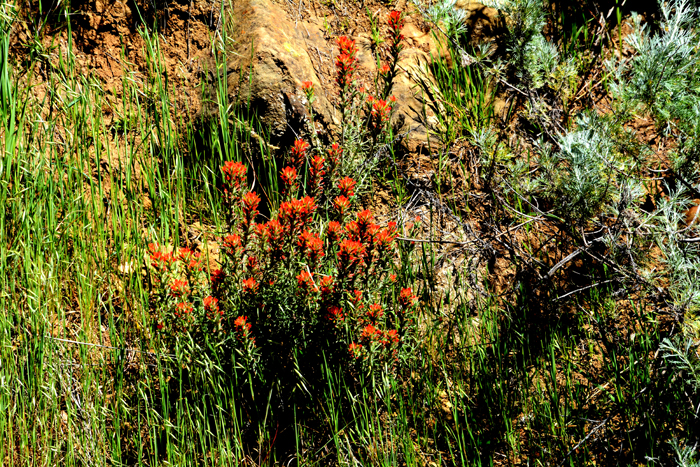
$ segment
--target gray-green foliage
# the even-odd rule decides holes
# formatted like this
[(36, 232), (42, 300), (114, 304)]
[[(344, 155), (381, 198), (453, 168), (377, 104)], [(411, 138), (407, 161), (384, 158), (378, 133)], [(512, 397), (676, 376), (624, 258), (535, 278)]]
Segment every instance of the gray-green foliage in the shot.
[(600, 211), (605, 203), (615, 198), (617, 193), (615, 182), (616, 170), (620, 164), (606, 124), (599, 118), (592, 114), (583, 114), (577, 121), (576, 129), (559, 137), (559, 151), (551, 155), (555, 159), (544, 165), (551, 168), (550, 176), (553, 183), (548, 183), (549, 188), (557, 199), (558, 210), (561, 216), (571, 217), (578, 222), (586, 222)]
[(617, 110), (649, 112), (656, 119), (658, 128), (669, 141), (670, 148), (667, 152), (669, 167), (680, 181), (679, 186), (669, 197), (659, 200), (656, 216), (651, 224), (657, 243), (662, 250), (669, 281), (669, 290), (674, 304), (681, 310), (695, 313), (700, 309), (700, 268), (698, 244), (685, 241), (694, 229), (682, 228), (684, 217), (682, 213), (686, 208), (691, 186), (696, 184), (699, 175), (698, 164), (700, 153), (700, 82), (698, 74), (697, 10), (684, 0), (661, 3), (661, 21), (658, 33), (651, 34), (647, 25), (642, 25), (639, 16), (633, 15), (633, 30), (626, 40), (635, 52), (632, 58), (608, 62), (615, 79), (609, 84)]
[[(684, 213), (699, 178), (700, 83), (698, 76), (695, 12), (686, 1), (663, 3), (661, 27), (657, 34), (650, 35), (637, 16), (628, 40), (634, 51), (633, 57), (608, 62), (613, 78), (609, 83), (615, 111), (609, 118), (587, 113), (577, 119), (574, 129), (558, 136), (558, 150), (551, 153), (542, 150), (541, 161), (545, 182), (540, 184), (553, 195), (557, 212), (563, 217), (585, 224), (603, 212), (630, 223), (611, 237), (611, 245), (631, 235), (643, 235), (654, 240), (663, 253), (664, 270), (640, 271), (646, 278), (663, 280), (674, 305), (680, 311), (693, 314), (700, 310), (700, 244), (687, 240), (698, 235), (695, 228), (683, 228)], [(678, 181), (668, 197), (659, 199), (654, 214), (648, 216), (635, 207), (643, 192), (639, 187), (643, 176), (637, 171), (654, 150), (622, 127), (622, 123), (634, 114), (648, 112), (656, 118), (657, 128), (667, 139), (669, 168)]]
[(610, 82), (611, 93), (616, 99), (617, 110), (632, 111), (640, 106), (650, 111), (666, 134), (676, 139), (677, 147), (669, 155), (673, 170), (682, 172), (689, 176), (696, 175), (696, 170), (691, 166), (700, 159), (700, 142), (698, 138), (700, 126), (700, 85), (698, 37), (698, 10), (685, 0), (660, 3), (662, 16), (658, 34), (652, 34), (638, 15), (633, 15), (633, 32), (625, 39), (635, 52), (630, 59), (609, 61), (608, 66), (615, 79)]
[(685, 242), (686, 237), (694, 229), (678, 227), (684, 225), (684, 210), (687, 206), (687, 190), (678, 190), (671, 193), (669, 197), (660, 200), (657, 212), (656, 221), (653, 225), (657, 242), (664, 255), (663, 259), (669, 278), (668, 290), (674, 304), (678, 309), (692, 313), (697, 313), (700, 309), (700, 264), (698, 260), (700, 253), (700, 245), (696, 242)]
[[(542, 34), (546, 14), (542, 3), (535, 0), (506, 0), (490, 4), (503, 12), (508, 30), (506, 55), (508, 74), (499, 74), (499, 80), (509, 79), (513, 96), (528, 96), (530, 105), (541, 104), (541, 114), (551, 118), (538, 118), (539, 141), (532, 142), (539, 156), (535, 164), (528, 151), (513, 151), (512, 158), (496, 157), (500, 141), (489, 128), (471, 132), (471, 140), (481, 156), (482, 174), (496, 194), (501, 189), (507, 211), (516, 217), (517, 226), (556, 219), (556, 225), (570, 236), (557, 238), (557, 246), (566, 245), (582, 258), (605, 266), (605, 272), (590, 271), (592, 285), (575, 290), (571, 283), (566, 293), (557, 293), (557, 300), (573, 296), (585, 303), (587, 290), (603, 295), (606, 290), (600, 284), (614, 283), (615, 295), (642, 290), (662, 300), (679, 315), (699, 310), (700, 301), (700, 242), (687, 240), (699, 238), (697, 229), (684, 227), (684, 211), (693, 195), (692, 190), (679, 181), (678, 174), (690, 186), (697, 187), (697, 140), (700, 117), (697, 53), (697, 22), (693, 22), (694, 11), (683, 1), (663, 4), (661, 28), (654, 33), (637, 21), (628, 42), (634, 50), (631, 58), (613, 60), (605, 82), (612, 93), (612, 113), (606, 105), (580, 116), (572, 123), (553, 111), (552, 100), (537, 99), (540, 94), (560, 97), (561, 88), (555, 85), (558, 75), (573, 76), (578, 64)], [(651, 145), (648, 134), (637, 134), (629, 123), (635, 113), (641, 116), (653, 115), (664, 144), (662, 157), (659, 144)], [(662, 346), (674, 366), (685, 371), (691, 381), (697, 382), (697, 362), (687, 348), (674, 352)], [(557, 272), (538, 247), (531, 258), (523, 254), (523, 263)], [(667, 196), (661, 196), (655, 186), (662, 171), (673, 188), (666, 187)], [(696, 466), (691, 452), (683, 450), (680, 465)], [(666, 381), (647, 364), (648, 378), (665, 386)], [(652, 386), (645, 384), (631, 392), (635, 400)], [(646, 366), (631, 357), (629, 368)], [(662, 253), (649, 254), (654, 241)], [(631, 413), (638, 414), (640, 406), (635, 402)], [(673, 165), (664, 167), (666, 154)], [(652, 203), (642, 202), (648, 194)], [(649, 345), (657, 348), (658, 340)], [(546, 197), (549, 203), (538, 203)]]
[(636, 53), (630, 60), (623, 60), (616, 65), (629, 72), (628, 77), (622, 86), (616, 88), (623, 98), (638, 100), (663, 116), (670, 116), (668, 112), (674, 105), (673, 99), (688, 99), (688, 92), (695, 93), (691, 88), (694, 78), (698, 61), (697, 35), (695, 29), (694, 9), (684, 0), (661, 3), (662, 20), (659, 34), (651, 35), (646, 24), (642, 25), (640, 15), (632, 16), (633, 30), (626, 40)]
[(543, 30), (546, 23), (546, 13), (543, 2), (539, 0), (495, 0), (486, 3), (500, 10), (506, 19), (507, 33), (505, 39), (508, 56), (508, 65), (517, 81), (527, 89), (536, 90), (548, 84), (554, 91), (563, 93), (562, 99), (568, 99), (571, 86), (578, 72), (576, 62), (572, 59), (563, 57), (557, 45), (545, 37)]
[(678, 441), (674, 439), (671, 442), (672, 447), (676, 454), (676, 462), (679, 467), (700, 467), (700, 462), (696, 458), (696, 446), (681, 446)]
[[(695, 390), (700, 389), (700, 363), (697, 356), (697, 345), (694, 344), (693, 339), (688, 339), (684, 342), (677, 339), (673, 341), (665, 338), (661, 343), (659, 348), (662, 353), (663, 358), (668, 362), (678, 371), (685, 373), (685, 382)], [(700, 467), (700, 463), (696, 457), (696, 446), (681, 445), (677, 439), (673, 439), (670, 443), (676, 455), (676, 465), (679, 467)]]
[(467, 32), (465, 21), (467, 17), (466, 11), (455, 7), (457, 0), (445, 0), (437, 2), (431, 6), (425, 7), (420, 0), (415, 0), (414, 3), (421, 8), (428, 19), (435, 24), (443, 24), (445, 28), (445, 32), (451, 37), (456, 39), (460, 35)]
[(685, 382), (694, 389), (700, 389), (700, 363), (697, 353), (697, 346), (692, 339), (688, 339), (684, 342), (678, 340), (674, 341), (665, 338), (661, 343), (659, 348), (662, 353), (663, 358), (670, 363), (679, 371), (685, 372)]
[(507, 18), (506, 23), (508, 31), (506, 39), (509, 66), (514, 70), (516, 78), (530, 86), (537, 87), (541, 86), (544, 70), (540, 65), (551, 68), (552, 63), (557, 61), (558, 55), (556, 48), (543, 37), (542, 31), (546, 23), (546, 16), (542, 0), (497, 0), (489, 3), (493, 7), (498, 8)]
[(541, 33), (533, 37), (532, 41), (526, 45), (524, 57), (524, 67), (528, 77), (531, 81), (531, 86), (536, 89), (542, 87), (554, 73), (559, 63), (559, 54), (556, 45), (546, 39)]

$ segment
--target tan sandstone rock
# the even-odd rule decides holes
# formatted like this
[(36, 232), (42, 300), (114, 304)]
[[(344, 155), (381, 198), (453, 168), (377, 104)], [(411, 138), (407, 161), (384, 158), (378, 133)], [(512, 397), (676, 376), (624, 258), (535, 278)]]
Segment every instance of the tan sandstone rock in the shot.
[[(335, 131), (339, 120), (337, 112), (332, 103), (337, 92), (334, 80), (334, 61), (337, 51), (334, 41), (324, 35), (323, 20), (312, 16), (305, 20), (296, 21), (289, 16), (281, 5), (272, 0), (237, 0), (229, 14), (230, 30), (229, 34), (234, 40), (227, 67), (229, 92), (232, 99), (248, 102), (267, 128), (273, 144), (287, 144), (301, 131), (308, 120), (305, 98), (299, 90), (303, 81), (312, 81), (316, 90), (314, 109), (319, 129), (329, 135)], [(393, 94), (397, 100), (395, 120), (401, 131), (409, 131), (409, 139), (419, 142), (427, 140), (432, 123), (438, 120), (424, 104), (420, 82), (432, 79), (427, 71), (433, 59), (447, 53), (446, 48), (438, 46), (438, 40), (417, 11), (409, 11), (403, 33), (406, 39), (399, 66), (402, 71), (395, 80)], [(479, 4), (462, 0), (459, 6), (469, 12), (467, 22), (477, 41), (493, 41), (499, 31), (498, 11)], [(359, 66), (357, 75), (362, 85), (370, 85), (376, 73), (376, 61), (372, 52), (369, 32), (358, 31), (352, 38), (357, 41)]]

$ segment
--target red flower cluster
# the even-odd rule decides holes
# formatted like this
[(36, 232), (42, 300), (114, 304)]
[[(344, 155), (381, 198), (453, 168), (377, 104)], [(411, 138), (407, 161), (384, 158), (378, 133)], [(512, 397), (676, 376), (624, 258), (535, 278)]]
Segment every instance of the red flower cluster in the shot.
[(363, 263), (363, 259), (365, 252), (365, 247), (359, 242), (348, 239), (345, 239), (340, 243), (339, 250), (337, 254), (339, 260), (338, 263), (338, 269), (340, 277), (345, 277), (352, 278), (357, 267)]
[(337, 76), (336, 81), (338, 85), (342, 88), (346, 88), (352, 81), (353, 74), (356, 69), (357, 65), (356, 60), (352, 57), (345, 55), (341, 54), (336, 58)]
[(189, 294), (189, 287), (187, 281), (176, 279), (170, 284), (170, 292), (169, 292), (172, 297), (181, 297)]
[(218, 299), (215, 298), (211, 296), (208, 296), (204, 298), (203, 303), (205, 310), (210, 311), (214, 311), (218, 312), (219, 310)]
[(312, 103), (314, 99), (314, 86), (312, 82), (310, 81), (303, 81), (301, 87), (302, 92), (306, 95), (306, 96), (309, 103)]
[(352, 342), (349, 346), (349, 352), (352, 357), (356, 359), (358, 359), (362, 354), (362, 346), (363, 345)]
[(231, 257), (234, 258), (242, 254), (243, 248), (241, 241), (241, 237), (236, 234), (226, 236), (223, 240), (223, 248), (225, 253)]
[(368, 324), (361, 332), (360, 339), (365, 345), (369, 345), (372, 343), (378, 343), (386, 347), (398, 344), (399, 340), (398, 332), (395, 330), (382, 331), (371, 324)]
[(296, 277), (298, 286), (303, 296), (307, 296), (318, 291), (318, 289), (314, 282), (312, 275), (306, 270), (302, 270)]
[(324, 299), (328, 299), (334, 292), (334, 278), (331, 276), (323, 276), (321, 279), (319, 284), (321, 293)]
[(247, 322), (247, 317), (245, 316), (240, 316), (234, 321), (234, 325), (238, 328), (246, 331), (250, 331), (251, 327), (251, 324)]
[[(375, 247), (381, 250), (386, 250), (390, 249), (393, 245), (395, 240), (398, 235), (397, 224), (394, 222), (389, 222), (388, 226), (384, 229), (380, 230), (376, 232), (373, 239)], [(394, 282), (395, 280), (395, 274), (394, 276)]]
[(188, 248), (179, 248), (175, 260), (182, 261), (185, 265), (189, 273), (197, 272), (203, 269), (202, 261), (200, 252), (193, 252)]
[(404, 37), (399, 33), (404, 26), (405, 22), (403, 13), (394, 10), (390, 12), (388, 19), (388, 24), (390, 31), (391, 38), (397, 42), (400, 42)]
[(276, 219), (272, 219), (265, 224), (258, 224), (257, 229), (257, 233), (267, 248), (267, 250), (270, 254), (272, 260), (284, 259), (283, 248), (285, 229), (281, 223)]
[(151, 262), (151, 266), (155, 269), (162, 272), (168, 271), (175, 260), (171, 254), (160, 251), (160, 246), (156, 243), (148, 243), (149, 253), (150, 251), (149, 257)]
[(377, 303), (373, 303), (370, 307), (368, 311), (366, 312), (366, 316), (371, 323), (376, 323), (384, 316), (384, 312), (381, 306)]
[(306, 160), (306, 154), (310, 146), (308, 143), (301, 139), (296, 139), (292, 147), (290, 154), (290, 164), (299, 171), (302, 168)]
[(395, 222), (390, 222), (388, 226), (384, 229), (374, 223), (374, 219), (372, 213), (368, 210), (363, 210), (357, 214), (356, 220), (347, 223), (345, 228), (348, 239), (358, 242), (364, 246), (363, 262), (369, 267), (377, 256), (382, 255), (393, 247), (396, 237), (398, 233)]
[(350, 208), (351, 204), (349, 199), (345, 196), (342, 195), (337, 197), (333, 201), (333, 205), (335, 209), (336, 209), (338, 213), (340, 218), (343, 219), (345, 215)]
[(323, 190), (323, 178), (326, 173), (324, 169), (326, 159), (319, 155), (315, 155), (311, 160), (309, 166), (310, 183), (312, 191), (315, 195), (320, 194)]
[(292, 167), (285, 167), (281, 172), (281, 178), (284, 185), (287, 190), (291, 191), (295, 187), (296, 181), (298, 177), (297, 170)]
[(220, 310), (218, 301), (219, 300), (212, 296), (208, 296), (203, 299), (204, 308), (207, 313), (208, 318), (213, 320), (220, 319), (221, 316), (223, 316), (223, 311)]
[(368, 246), (371, 242), (375, 233), (381, 228), (373, 222), (374, 218), (370, 210), (364, 210), (357, 213), (357, 219), (346, 224), (346, 230), (348, 233), (348, 238), (363, 243)]
[(357, 68), (357, 59), (356, 57), (357, 49), (354, 41), (345, 36), (342, 36), (337, 39), (337, 44), (339, 48), (339, 54), (336, 58), (335, 65), (337, 70), (336, 81), (342, 92), (351, 84), (354, 73)]
[(351, 238), (355, 238), (359, 241), (366, 243), (372, 242), (376, 246), (380, 244), (386, 247), (390, 247), (398, 234), (395, 222), (389, 222), (387, 227), (383, 229), (373, 222), (374, 218), (370, 210), (365, 210), (358, 213), (356, 221), (350, 222), (346, 228)]
[(219, 286), (223, 284), (226, 274), (220, 269), (215, 269), (211, 272), (210, 279), (211, 285), (214, 290), (217, 290)]
[(413, 293), (411, 288), (403, 288), (400, 293), (398, 299), (401, 310), (405, 312), (408, 310), (417, 302), (418, 298)]
[(261, 200), (259, 196), (253, 191), (251, 191), (242, 196), (242, 205), (244, 216), (243, 222), (246, 229), (251, 225), (251, 223), (259, 213), (257, 208)]
[(399, 55), (403, 48), (402, 43), (404, 37), (400, 32), (404, 25), (404, 16), (401, 12), (395, 11), (391, 11), (388, 18), (389, 36), (386, 42), (388, 43), (387, 52), (389, 63), (383, 64), (379, 71), (380, 76), (384, 82), (384, 86), (380, 94), (381, 99), (386, 99), (391, 93), (393, 86), (393, 82), (398, 72)]
[(342, 227), (340, 223), (336, 221), (330, 221), (327, 226), (326, 232), (326, 236), (331, 244), (337, 243), (342, 235)]
[[(275, 320), (300, 320), (302, 326), (330, 333), (333, 341), (344, 341), (350, 345), (351, 354), (369, 364), (397, 354), (399, 338), (413, 321), (404, 313), (415, 304), (416, 298), (410, 289), (395, 292), (395, 304), (383, 301), (397, 285), (396, 277), (387, 277), (393, 267), (392, 251), (397, 233), (395, 222), (382, 229), (368, 209), (349, 217), (358, 185), (354, 179), (332, 174), (342, 155), (340, 145), (334, 145), (323, 155), (310, 155), (308, 144), (299, 138), (290, 151), (291, 165), (282, 169), (281, 178), (289, 193), (267, 222), (256, 223), (261, 197), (243, 187), (248, 169), (240, 163), (228, 163), (222, 167), (227, 187), (233, 188), (228, 218), (230, 233), (220, 240), (224, 260), (220, 270), (212, 270), (209, 282), (203, 272), (201, 255), (183, 247), (172, 255), (161, 252), (157, 244), (150, 245), (151, 264), (161, 273), (157, 293), (170, 319), (159, 313), (156, 322), (157, 327), (187, 333), (194, 339), (201, 339), (204, 333), (228, 331), (238, 338), (248, 359), (258, 358), (271, 347), (264, 345), (253, 352), (253, 335), (267, 343), (286, 341), (286, 325), (274, 326)], [(356, 51), (354, 42), (346, 38), (339, 41), (341, 54), (354, 59)], [(296, 310), (293, 317), (277, 313), (283, 300)], [(309, 177), (302, 186), (301, 179), (307, 169)], [(313, 86), (304, 84), (303, 91), (313, 91)], [(330, 207), (330, 212), (323, 211), (317, 215), (316, 210)], [(332, 193), (318, 197), (325, 189)], [(246, 316), (252, 316), (254, 327)], [(270, 356), (262, 355), (261, 363)]]
[(347, 177), (342, 178), (338, 183), (338, 188), (340, 191), (342, 196), (349, 198), (353, 197), (355, 193), (355, 188), (357, 183), (353, 178)]
[(175, 310), (174, 315), (179, 318), (186, 318), (192, 313), (193, 309), (192, 304), (185, 302), (180, 302), (175, 305)]
[(224, 200), (227, 205), (232, 206), (235, 204), (238, 195), (245, 185), (246, 181), (247, 168), (240, 162), (227, 161), (221, 168), (224, 178)]
[(336, 306), (330, 306), (327, 311), (327, 316), (329, 320), (333, 323), (337, 324), (341, 324), (344, 320), (345, 316), (342, 309)]
[(396, 345), (398, 344), (400, 339), (397, 330), (389, 330), (384, 332), (384, 339), (385, 345)]
[(355, 44), (355, 40), (351, 40), (346, 36), (341, 36), (336, 41), (339, 48), (339, 53), (342, 55), (346, 55), (354, 57), (357, 51), (357, 48)]
[(318, 234), (312, 233), (308, 231), (303, 231), (298, 240), (298, 245), (301, 251), (307, 258), (311, 266), (315, 268), (319, 261), (324, 255), (323, 246), (323, 242)]
[(388, 101), (380, 99), (376, 100), (372, 100), (372, 107), (370, 115), (370, 127), (377, 132), (381, 130), (389, 123), (396, 99), (392, 95)]
[(221, 169), (224, 175), (224, 178), (227, 186), (232, 187), (237, 189), (242, 188), (245, 184), (247, 171), (246, 166), (239, 162), (227, 161)]
[(252, 327), (248, 320), (247, 316), (240, 316), (234, 320), (234, 331), (238, 340), (243, 343), (248, 342), (253, 343), (255, 339), (250, 336)]
[(258, 282), (252, 277), (249, 278), (242, 281), (242, 289), (244, 294), (248, 295), (254, 295), (257, 293), (259, 286)]
[(316, 208), (315, 201), (312, 197), (307, 196), (300, 199), (292, 199), (292, 200), (281, 203), (278, 217), (280, 222), (289, 234), (303, 230), (310, 221)]
[(378, 329), (373, 326), (374, 325), (368, 324), (362, 331), (360, 338), (362, 341), (369, 342), (381, 339), (382, 332)]

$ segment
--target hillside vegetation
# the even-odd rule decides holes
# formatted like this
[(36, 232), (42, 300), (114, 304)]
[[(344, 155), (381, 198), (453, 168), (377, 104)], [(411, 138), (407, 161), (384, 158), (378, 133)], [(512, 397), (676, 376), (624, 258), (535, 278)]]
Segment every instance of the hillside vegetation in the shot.
[[(478, 36), (462, 2), (286, 2), (296, 12), (314, 9), (335, 49), (332, 67), (322, 86), (305, 80), (297, 92), (306, 118), (289, 127), (294, 138), (273, 140), (250, 96), (228, 89), (232, 56), (231, 4), (190, 0), (113, 2), (0, 0), (0, 434), (0, 464), (12, 466), (240, 466), (359, 466), (620, 465), (697, 466), (700, 421), (700, 5), (688, 0), (639, 5), (608, 1), (492, 0), (494, 31)], [(428, 139), (417, 143), (399, 119), (394, 83), (408, 72), (400, 63), (407, 39), (402, 35), (408, 15), (431, 31), (430, 63), (423, 63), (412, 90), (421, 102)], [(375, 77), (358, 72), (358, 37), (370, 37), (378, 71)], [(335, 113), (332, 122), (316, 110), (322, 92)]]

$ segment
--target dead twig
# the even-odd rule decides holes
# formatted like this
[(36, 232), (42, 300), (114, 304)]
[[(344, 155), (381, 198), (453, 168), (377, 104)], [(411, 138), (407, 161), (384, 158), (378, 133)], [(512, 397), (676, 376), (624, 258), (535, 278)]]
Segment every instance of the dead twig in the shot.
[(608, 417), (595, 427), (578, 443), (570, 450), (564, 458), (559, 465), (559, 467), (562, 467), (566, 461), (571, 455), (573, 453), (584, 443), (597, 431), (601, 428), (605, 426), (610, 419), (610, 417)]

